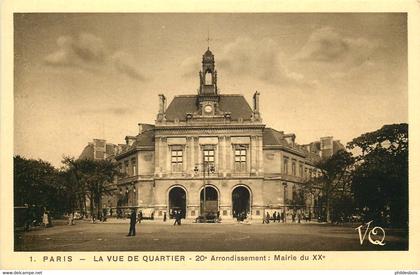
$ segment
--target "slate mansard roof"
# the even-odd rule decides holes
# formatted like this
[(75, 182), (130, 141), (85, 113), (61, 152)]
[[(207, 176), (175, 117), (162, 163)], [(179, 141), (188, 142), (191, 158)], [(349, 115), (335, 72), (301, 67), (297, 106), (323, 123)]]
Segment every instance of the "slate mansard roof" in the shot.
[[(252, 110), (245, 98), (241, 95), (233, 94), (222, 94), (224, 95), (219, 95), (220, 99), (219, 103), (219, 107), (220, 111), (225, 112), (231, 112), (231, 120), (238, 120), (240, 117), (244, 120), (250, 120), (252, 116)], [(166, 120), (173, 121), (177, 119), (180, 121), (185, 121), (187, 113), (194, 113), (198, 111), (197, 103), (198, 95), (181, 95), (179, 96), (175, 96), (171, 103), (169, 105), (166, 111)]]
[[(86, 159), (93, 160), (94, 158), (94, 145), (90, 143), (83, 149), (83, 150), (79, 157), (79, 159)], [(115, 155), (116, 151), (115, 149), (115, 145), (111, 144), (106, 144), (106, 155), (109, 156)]]

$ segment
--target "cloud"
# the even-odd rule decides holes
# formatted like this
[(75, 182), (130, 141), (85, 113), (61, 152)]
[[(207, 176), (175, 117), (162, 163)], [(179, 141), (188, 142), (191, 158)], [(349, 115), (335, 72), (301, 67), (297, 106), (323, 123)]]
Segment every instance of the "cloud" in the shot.
[(84, 108), (76, 112), (79, 114), (83, 115), (100, 114), (104, 114), (123, 115), (128, 114), (131, 110), (127, 109), (129, 108), (117, 107), (107, 107), (103, 108)]
[(128, 54), (120, 51), (115, 53), (112, 57), (113, 63), (117, 71), (121, 73), (125, 74), (134, 79), (136, 79), (140, 81), (145, 81), (147, 80), (145, 76), (138, 70), (136, 64), (132, 61), (132, 57)]
[(198, 72), (200, 67), (201, 69), (201, 64), (199, 59), (195, 56), (191, 56), (187, 58), (180, 64), (180, 71), (182, 72), (182, 76), (187, 78), (192, 77), (198, 76)]
[(95, 69), (105, 69), (109, 64), (113, 64), (116, 71), (134, 79), (141, 81), (145, 81), (146, 77), (140, 72), (133, 60), (132, 56), (122, 51), (110, 52), (102, 39), (92, 34), (86, 33), (80, 33), (77, 37), (69, 36), (62, 36), (58, 37), (57, 42), (58, 49), (44, 58), (45, 64), (53, 66), (78, 67), (86, 70)]
[(320, 63), (337, 65), (342, 64), (349, 66), (359, 66), (365, 62), (369, 61), (370, 57), (378, 46), (376, 42), (361, 38), (347, 37), (340, 33), (336, 29), (329, 27), (321, 27), (323, 28), (316, 29), (309, 37), (306, 43), (294, 57), (295, 60), (315, 62)]
[[(217, 66), (222, 70), (227, 71), (236, 75), (247, 77), (252, 76), (268, 83), (289, 86), (300, 86), (313, 85), (314, 83), (308, 82), (302, 74), (290, 70), (282, 58), (281, 48), (273, 39), (265, 39), (258, 41), (252, 40), (247, 37), (239, 37), (231, 43), (226, 44), (220, 53), (216, 57)], [(184, 77), (188, 77), (195, 76), (201, 65), (196, 58), (189, 57), (182, 62), (181, 67)]]
[(219, 62), (220, 67), (228, 70), (235, 74), (247, 76), (254, 76), (266, 82), (273, 84), (277, 84), (287, 86), (304, 86), (312, 84), (305, 79), (303, 74), (290, 70), (285, 59), (283, 59), (280, 45), (271, 38), (267, 38), (256, 42), (247, 37), (239, 37), (234, 41), (226, 45)]

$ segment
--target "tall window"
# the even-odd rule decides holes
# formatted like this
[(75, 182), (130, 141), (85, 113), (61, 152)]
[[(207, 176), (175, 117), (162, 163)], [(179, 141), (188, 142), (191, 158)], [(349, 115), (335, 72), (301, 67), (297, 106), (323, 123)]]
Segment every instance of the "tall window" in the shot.
[(301, 163), (299, 166), (299, 176), (302, 177), (303, 177), (303, 166)]
[(131, 159), (132, 171), (132, 175), (136, 175), (137, 173), (136, 174), (137, 170), (136, 159), (134, 158)]
[(215, 159), (214, 154), (215, 156), (215, 152), (213, 148), (206, 148), (203, 150), (204, 162), (205, 163), (209, 164), (207, 165), (212, 165), (214, 166)]
[(283, 161), (283, 174), (286, 174), (287, 176), (288, 172), (288, 158), (285, 157)]
[(211, 85), (212, 83), (212, 76), (211, 72), (206, 72), (205, 75), (205, 85)]
[(125, 172), (127, 177), (128, 176), (130, 171), (129, 170), (129, 162), (127, 159), (124, 163), (124, 174)]
[(246, 172), (247, 168), (246, 157), (247, 159), (246, 153), (246, 149), (244, 148), (236, 148), (235, 151), (235, 171), (238, 172)]
[(292, 175), (295, 176), (296, 176), (296, 164), (293, 160), (292, 165)]
[(183, 160), (183, 153), (182, 149), (173, 149), (171, 152), (171, 156), (172, 172), (182, 172)]

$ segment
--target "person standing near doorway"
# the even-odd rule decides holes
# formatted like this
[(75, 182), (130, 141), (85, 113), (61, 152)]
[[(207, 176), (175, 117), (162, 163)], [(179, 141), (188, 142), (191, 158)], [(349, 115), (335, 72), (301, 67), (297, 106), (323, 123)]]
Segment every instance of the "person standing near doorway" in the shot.
[(137, 219), (136, 211), (133, 207), (130, 217), (130, 225), (129, 232), (127, 236), (135, 236), (136, 234), (136, 228), (135, 230)]

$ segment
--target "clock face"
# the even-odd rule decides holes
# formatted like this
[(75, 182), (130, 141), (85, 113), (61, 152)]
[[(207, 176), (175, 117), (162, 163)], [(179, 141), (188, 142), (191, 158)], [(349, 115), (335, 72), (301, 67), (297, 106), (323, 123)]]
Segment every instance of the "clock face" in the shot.
[(205, 113), (211, 113), (213, 109), (211, 105), (206, 105), (204, 108)]

